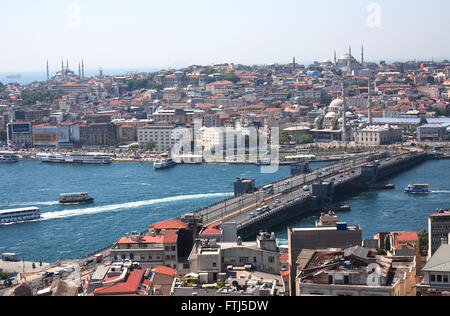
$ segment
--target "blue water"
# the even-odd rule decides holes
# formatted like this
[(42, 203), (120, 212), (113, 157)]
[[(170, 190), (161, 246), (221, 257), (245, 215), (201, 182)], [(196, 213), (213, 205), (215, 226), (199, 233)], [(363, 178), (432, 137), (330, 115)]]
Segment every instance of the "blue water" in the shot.
[[(71, 258), (78, 258), (111, 244), (132, 230), (143, 231), (152, 223), (181, 215), (231, 196), (236, 177), (254, 177), (258, 186), (289, 176), (289, 167), (281, 167), (277, 174), (261, 174), (259, 167), (247, 165), (181, 165), (169, 170), (154, 171), (151, 164), (131, 163), (114, 163), (108, 166), (51, 165), (33, 161), (22, 161), (15, 164), (0, 164), (0, 209), (36, 206), (42, 211), (42, 221), (0, 227), (0, 253), (9, 252), (22, 253), (20, 240), (24, 240), (23, 248), (26, 260), (50, 262)], [(427, 213), (439, 208), (449, 208), (450, 201), (450, 160), (428, 162), (387, 181), (396, 184), (396, 191), (371, 191), (348, 197), (344, 201), (352, 206), (352, 212), (339, 214), (340, 220), (353, 224), (361, 224), (365, 238), (370, 238), (379, 231), (403, 230), (417, 231), (427, 227)], [(60, 206), (57, 202), (59, 193), (88, 192), (96, 198), (95, 204), (80, 206)], [(401, 191), (409, 183), (429, 183), (433, 192), (425, 196), (407, 195)], [(312, 226), (318, 217), (314, 215), (291, 222), (288, 226)], [(281, 243), (286, 243), (286, 226), (274, 230)], [(312, 164), (313, 169), (324, 164)]]
[[(377, 232), (404, 231), (420, 231), (428, 226), (428, 213), (432, 212), (439, 208), (450, 208), (450, 160), (440, 160), (427, 162), (387, 180), (384, 182), (395, 184), (396, 190), (382, 190), (368, 191), (357, 194), (349, 194), (344, 198), (344, 202), (352, 207), (351, 212), (338, 213), (339, 220), (352, 225), (358, 224), (362, 227), (364, 239), (371, 239)], [(403, 193), (407, 184), (430, 184), (431, 193), (427, 195), (414, 195)], [(289, 224), (290, 227), (314, 227), (315, 221), (319, 219), (320, 214), (313, 214), (304, 218), (296, 220)], [(286, 227), (278, 227), (275, 231), (282, 244), (287, 244), (287, 232)]]
[[(41, 208), (42, 221), (5, 226), (0, 227), (0, 253), (7, 252), (21, 253), (21, 240), (25, 241), (23, 246), (26, 260), (52, 262), (62, 259), (78, 258), (109, 245), (133, 230), (142, 231), (146, 230), (149, 224), (169, 218), (173, 218), (216, 202), (233, 195), (233, 183), (237, 177), (248, 177), (255, 178), (257, 187), (289, 176), (290, 171), (289, 167), (281, 167), (277, 174), (261, 174), (259, 167), (248, 165), (182, 165), (167, 170), (155, 171), (151, 164), (135, 163), (114, 163), (108, 166), (70, 165), (57, 165), (45, 164), (35, 161), (22, 161), (15, 164), (0, 164), (1, 185), (0, 190), (0, 209), (34, 206)], [(95, 204), (81, 206), (60, 206), (57, 202), (60, 193), (88, 192), (95, 197)], [(324, 164), (312, 164), (315, 168)]]

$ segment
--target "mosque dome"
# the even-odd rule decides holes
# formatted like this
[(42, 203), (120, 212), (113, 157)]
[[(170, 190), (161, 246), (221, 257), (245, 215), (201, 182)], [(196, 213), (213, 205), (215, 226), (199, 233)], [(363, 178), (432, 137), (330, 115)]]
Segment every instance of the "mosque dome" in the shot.
[(333, 112), (330, 112), (326, 114), (325, 117), (327, 119), (332, 119), (336, 118), (337, 114)]
[(332, 108), (340, 108), (342, 107), (344, 102), (343, 101), (342, 99), (336, 99), (331, 102), (329, 107)]
[(355, 118), (355, 117), (354, 113), (348, 111), (348, 112), (345, 113), (346, 117), (349, 118)]

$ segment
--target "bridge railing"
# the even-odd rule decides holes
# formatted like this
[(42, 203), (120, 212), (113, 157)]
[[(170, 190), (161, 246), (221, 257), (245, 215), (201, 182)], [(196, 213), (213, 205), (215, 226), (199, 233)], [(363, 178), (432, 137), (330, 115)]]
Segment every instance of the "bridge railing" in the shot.
[[(353, 167), (357, 164), (365, 163), (366, 159), (369, 155), (360, 156), (353, 160), (342, 161), (316, 169), (314, 172), (304, 175), (293, 176), (274, 182), (273, 185), (279, 191), (274, 190), (274, 193), (269, 194), (259, 190), (252, 194), (226, 200), (215, 204), (215, 208), (207, 207), (203, 209), (201, 214), (195, 213), (202, 216), (203, 223), (209, 224), (220, 220), (229, 213), (236, 211), (246, 206), (250, 206), (252, 202), (256, 203), (261, 199), (265, 198), (270, 195), (290, 191), (295, 188), (318, 180), (340, 171)], [(282, 185), (287, 181), (291, 183), (300, 182), (293, 186), (288, 187)], [(328, 170), (327, 175), (320, 174), (326, 170)], [(280, 186), (284, 187), (285, 189), (281, 191)]]

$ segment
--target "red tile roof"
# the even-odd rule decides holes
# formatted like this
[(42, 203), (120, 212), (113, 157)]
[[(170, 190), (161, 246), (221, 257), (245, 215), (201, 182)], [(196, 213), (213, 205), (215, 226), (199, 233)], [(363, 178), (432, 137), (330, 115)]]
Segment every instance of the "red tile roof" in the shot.
[(213, 224), (208, 227), (202, 231), (201, 235), (220, 235), (222, 232), (220, 228), (219, 228), (222, 223), (221, 222), (219, 223)]
[(162, 266), (158, 266), (151, 271), (154, 273), (161, 274), (171, 276), (175, 276), (176, 274), (176, 270), (173, 269), (168, 267)]
[(418, 233), (416, 232), (403, 232), (398, 234), (397, 239), (398, 242), (404, 242), (419, 241)]
[(168, 220), (167, 220), (156, 223), (150, 225), (150, 228), (159, 229), (187, 229), (188, 227), (188, 225), (180, 220), (176, 219), (170, 219)]
[(125, 282), (120, 282), (114, 285), (98, 288), (94, 290), (94, 295), (105, 295), (109, 296), (122, 295), (136, 295), (139, 289), (139, 287), (144, 277), (145, 269), (139, 270), (133, 270), (129, 272), (127, 278)]

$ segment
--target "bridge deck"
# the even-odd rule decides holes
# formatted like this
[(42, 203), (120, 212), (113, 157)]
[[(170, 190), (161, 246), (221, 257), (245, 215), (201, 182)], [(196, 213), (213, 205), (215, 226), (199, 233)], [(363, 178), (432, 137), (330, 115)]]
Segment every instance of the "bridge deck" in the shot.
[[(361, 177), (362, 171), (362, 166), (372, 164), (366, 162), (367, 156), (364, 156), (320, 168), (311, 173), (292, 177), (279, 181), (273, 183), (273, 193), (267, 193), (261, 190), (254, 193), (228, 199), (227, 200), (219, 202), (194, 213), (201, 216), (205, 227), (218, 222), (236, 222), (238, 225), (238, 229), (274, 215), (277, 213), (296, 205), (303, 203), (312, 197), (312, 185), (321, 182), (333, 182), (335, 187), (351, 183)], [(401, 154), (379, 161), (379, 169), (385, 169), (401, 163), (424, 153), (418, 153), (414, 154), (408, 153), (406, 154)], [(256, 214), (256, 210), (260, 207), (262, 202), (271, 207), (270, 211), (263, 214)]]

